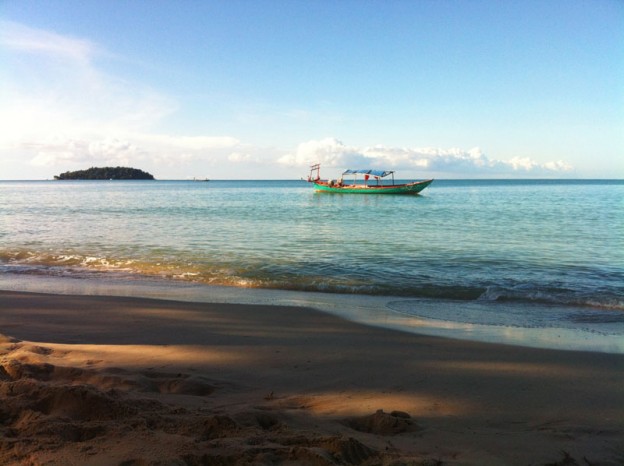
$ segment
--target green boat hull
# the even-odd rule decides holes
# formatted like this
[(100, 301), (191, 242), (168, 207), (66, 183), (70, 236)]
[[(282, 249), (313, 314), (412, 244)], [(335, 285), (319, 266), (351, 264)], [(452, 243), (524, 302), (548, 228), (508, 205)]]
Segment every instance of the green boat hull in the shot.
[(395, 194), (412, 195), (417, 194), (430, 185), (433, 181), (432, 179), (423, 181), (397, 185), (369, 185), (371, 186), (359, 185), (333, 186), (328, 184), (316, 182), (313, 183), (316, 190), (320, 192), (358, 194)]

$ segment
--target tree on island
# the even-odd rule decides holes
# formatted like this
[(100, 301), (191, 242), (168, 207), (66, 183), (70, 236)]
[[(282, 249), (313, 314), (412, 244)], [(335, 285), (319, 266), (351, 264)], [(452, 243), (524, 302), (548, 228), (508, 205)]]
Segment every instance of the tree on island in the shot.
[(138, 169), (126, 167), (92, 167), (86, 170), (69, 171), (54, 177), (57, 180), (154, 180), (153, 175)]

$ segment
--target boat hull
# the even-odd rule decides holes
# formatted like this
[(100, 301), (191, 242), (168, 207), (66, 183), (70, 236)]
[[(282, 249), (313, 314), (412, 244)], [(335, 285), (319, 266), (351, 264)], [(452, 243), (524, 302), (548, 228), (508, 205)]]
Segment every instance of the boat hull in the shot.
[(430, 185), (433, 181), (433, 179), (397, 185), (358, 185), (332, 186), (326, 183), (320, 182), (313, 182), (315, 188), (318, 192), (337, 193), (360, 194), (395, 194), (412, 195), (417, 194)]

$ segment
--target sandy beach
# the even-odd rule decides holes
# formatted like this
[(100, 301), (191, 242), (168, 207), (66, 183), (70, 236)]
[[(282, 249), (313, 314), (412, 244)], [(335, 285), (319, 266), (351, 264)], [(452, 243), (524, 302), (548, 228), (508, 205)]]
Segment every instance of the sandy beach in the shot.
[(336, 465), (624, 465), (624, 355), (535, 349), (423, 336), (364, 326), (307, 308), (254, 305), (210, 304), (113, 297), (54, 295), (3, 291), (0, 296), (0, 465), (200, 465), (287, 464)]

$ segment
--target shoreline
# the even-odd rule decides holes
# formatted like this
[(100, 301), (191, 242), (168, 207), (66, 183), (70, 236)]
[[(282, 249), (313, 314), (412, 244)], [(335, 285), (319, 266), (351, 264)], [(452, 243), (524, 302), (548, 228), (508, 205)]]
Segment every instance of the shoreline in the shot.
[(0, 291), (0, 384), (3, 401), (0, 463), (17, 464), (24, 460), (53, 464), (154, 464), (158, 461), (205, 465), (217, 460), (249, 464), (390, 464), (394, 463), (470, 465), (589, 464), (617, 465), (624, 459), (624, 373), (624, 355), (594, 352), (550, 350), (445, 338), (364, 325), (303, 306), (193, 302), (143, 298)]
[[(512, 303), (482, 303), (466, 301), (420, 300), (410, 298), (376, 295), (343, 294), (256, 288), (218, 286), (153, 277), (136, 278), (130, 281), (109, 276), (82, 278), (77, 277), (33, 276), (6, 273), (0, 275), (0, 290), (23, 292), (93, 296), (113, 296), (207, 303), (308, 307), (361, 324), (411, 333), (474, 341), (511, 345), (523, 347), (624, 354), (624, 318), (618, 318), (617, 322), (607, 323), (608, 328), (617, 325), (616, 331), (601, 332), (594, 310), (581, 308), (573, 309), (581, 321), (591, 319), (578, 328), (567, 328), (557, 325), (542, 327), (538, 325), (526, 326), (488, 324), (462, 321), (455, 316), (487, 310), (483, 315), (492, 315), (492, 309), (504, 310), (517, 306)], [(516, 308), (516, 314), (527, 312), (538, 312), (550, 306), (544, 305)], [(417, 307), (415, 314), (405, 313), (402, 309), (407, 304)], [(434, 312), (448, 317), (430, 318)]]

